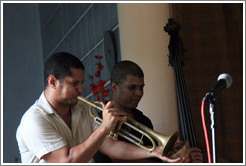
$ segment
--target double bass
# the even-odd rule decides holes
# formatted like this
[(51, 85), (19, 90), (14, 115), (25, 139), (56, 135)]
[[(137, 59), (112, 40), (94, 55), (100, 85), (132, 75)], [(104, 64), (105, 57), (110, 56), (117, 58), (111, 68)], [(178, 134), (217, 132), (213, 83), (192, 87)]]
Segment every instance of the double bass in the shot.
[(174, 69), (175, 75), (175, 83), (178, 106), (179, 122), (180, 139), (183, 140), (188, 140), (191, 147), (197, 147), (197, 142), (194, 129), (192, 118), (190, 110), (190, 107), (187, 94), (185, 81), (182, 66), (183, 68), (184, 62), (184, 58), (185, 60), (184, 54), (186, 50), (183, 46), (182, 40), (179, 35), (179, 31), (181, 27), (181, 26), (174, 21), (171, 17), (168, 21), (168, 22), (164, 28), (164, 31), (168, 33), (170, 36), (170, 41), (168, 46), (169, 52), (169, 65)]

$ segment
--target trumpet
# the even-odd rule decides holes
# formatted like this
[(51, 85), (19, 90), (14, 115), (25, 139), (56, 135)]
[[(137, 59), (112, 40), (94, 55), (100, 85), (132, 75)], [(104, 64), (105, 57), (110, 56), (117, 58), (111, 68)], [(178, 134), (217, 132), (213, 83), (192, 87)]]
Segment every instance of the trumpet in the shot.
[[(117, 140), (118, 136), (119, 135), (124, 138), (136, 145), (148, 151), (152, 152), (157, 147), (156, 142), (159, 142), (157, 143), (163, 146), (163, 148), (162, 155), (166, 155), (170, 152), (178, 137), (178, 133), (177, 131), (172, 134), (168, 136), (163, 135), (151, 129), (144, 125), (129, 117), (127, 117), (127, 121), (125, 122), (119, 122), (114, 130), (110, 132), (109, 137), (113, 137), (113, 139)], [(102, 123), (102, 119), (96, 115), (93, 115), (92, 111), (92, 107), (93, 107), (101, 111), (103, 111), (102, 107), (99, 106), (100, 102), (94, 102), (94, 103), (89, 101), (85, 98), (81, 96), (76, 97), (90, 106), (90, 114), (94, 120), (94, 121), (100, 125)], [(151, 146), (145, 146), (143, 140), (144, 138), (148, 140), (148, 142), (151, 142)], [(137, 135), (133, 135), (130, 131), (131, 130), (135, 130), (135, 133), (137, 133)]]

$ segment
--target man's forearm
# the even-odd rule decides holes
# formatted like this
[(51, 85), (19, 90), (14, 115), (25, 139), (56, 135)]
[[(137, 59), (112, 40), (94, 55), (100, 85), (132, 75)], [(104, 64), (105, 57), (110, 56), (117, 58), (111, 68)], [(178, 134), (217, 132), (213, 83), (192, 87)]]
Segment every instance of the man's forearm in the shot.
[(108, 139), (105, 139), (100, 149), (101, 152), (107, 155), (112, 159), (130, 160), (134, 160), (148, 158), (155, 157), (153, 154), (133, 144), (128, 143), (121, 141), (115, 141), (110, 138), (106, 138)]
[(71, 157), (73, 157), (75, 161), (73, 162), (88, 162), (95, 154), (99, 149), (99, 148), (102, 144), (108, 133), (105, 131), (103, 130), (105, 129), (100, 127), (94, 131), (86, 141), (81, 144), (70, 149), (70, 153)]
[(66, 146), (42, 156), (42, 159), (49, 163), (73, 163), (80, 162), (82, 163), (89, 162), (98, 150), (101, 145), (106, 137), (108, 133), (103, 127), (99, 127), (93, 132), (87, 140), (80, 144), (74, 147), (72, 147)]

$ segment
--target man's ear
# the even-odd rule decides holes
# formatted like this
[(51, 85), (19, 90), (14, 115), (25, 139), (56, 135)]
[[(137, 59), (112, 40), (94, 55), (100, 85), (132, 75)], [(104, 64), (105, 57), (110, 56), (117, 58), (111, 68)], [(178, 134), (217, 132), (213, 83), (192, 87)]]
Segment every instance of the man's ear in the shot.
[(48, 85), (52, 88), (56, 88), (57, 79), (54, 75), (50, 75), (47, 79), (48, 83)]
[(112, 91), (115, 92), (116, 92), (118, 85), (117, 83), (113, 82), (111, 84)]

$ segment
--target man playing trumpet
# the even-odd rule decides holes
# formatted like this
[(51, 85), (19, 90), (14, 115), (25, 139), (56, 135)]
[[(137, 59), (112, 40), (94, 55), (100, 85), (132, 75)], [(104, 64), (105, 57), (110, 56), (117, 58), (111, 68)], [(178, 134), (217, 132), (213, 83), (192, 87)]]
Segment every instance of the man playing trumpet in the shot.
[(49, 57), (45, 63), (44, 72), (44, 76), (45, 88), (39, 99), (29, 108), (23, 116), (17, 130), (16, 135), (17, 140), (21, 157), (23, 163), (39, 163), (43, 162), (52, 163), (60, 163), (93, 162), (92, 158), (98, 150), (113, 159), (132, 160), (156, 157), (166, 162), (184, 162), (185, 158), (180, 157), (173, 159), (163, 156), (160, 152), (163, 147), (159, 146), (151, 153), (137, 146), (121, 141), (115, 141), (106, 137), (119, 121), (124, 122), (127, 120), (124, 116), (126, 116), (126, 112), (117, 107), (118, 104), (114, 101), (109, 101), (105, 106), (103, 103), (103, 120), (100, 126), (95, 125), (89, 114), (88, 105), (78, 100), (77, 98), (83, 92), (82, 85), (84, 81), (84, 67), (80, 60), (73, 55), (63, 52), (59, 52)]

